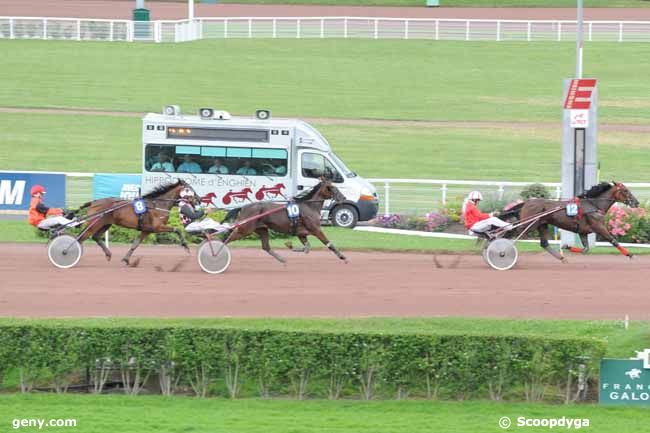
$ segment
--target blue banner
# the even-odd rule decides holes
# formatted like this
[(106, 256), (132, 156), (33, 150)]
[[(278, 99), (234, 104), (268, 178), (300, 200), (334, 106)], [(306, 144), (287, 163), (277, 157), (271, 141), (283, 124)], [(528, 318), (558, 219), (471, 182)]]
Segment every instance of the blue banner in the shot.
[(0, 171), (0, 210), (25, 211), (29, 210), (31, 195), (31, 188), (35, 185), (42, 185), (46, 191), (43, 202), (46, 206), (64, 208), (66, 204), (66, 178), (64, 174), (50, 174), (27, 172), (8, 172)]
[(116, 197), (129, 200), (137, 198), (140, 194), (141, 180), (141, 175), (115, 174), (95, 174), (93, 177), (93, 200), (109, 197)]

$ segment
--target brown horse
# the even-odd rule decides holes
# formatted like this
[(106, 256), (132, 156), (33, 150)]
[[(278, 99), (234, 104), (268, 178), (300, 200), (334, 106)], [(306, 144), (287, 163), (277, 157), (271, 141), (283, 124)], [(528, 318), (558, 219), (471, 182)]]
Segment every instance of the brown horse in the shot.
[(127, 266), (134, 251), (147, 236), (153, 233), (176, 233), (179, 237), (181, 245), (188, 253), (189, 248), (181, 231), (167, 224), (171, 208), (178, 202), (180, 191), (185, 188), (192, 188), (180, 178), (171, 183), (160, 185), (148, 194), (142, 197), (146, 205), (147, 211), (139, 218), (136, 214), (132, 201), (113, 198), (105, 198), (86, 203), (79, 208), (87, 210), (84, 218), (88, 220), (88, 224), (78, 242), (82, 242), (90, 237), (102, 248), (108, 261), (111, 261), (112, 254), (102, 240), (102, 236), (113, 224), (127, 228), (138, 230), (140, 233), (125, 256), (122, 260)]
[(620, 246), (616, 239), (607, 230), (605, 222), (605, 216), (612, 205), (616, 202), (623, 203), (631, 207), (638, 207), (639, 203), (632, 193), (622, 183), (610, 182), (602, 182), (579, 196), (576, 202), (580, 208), (577, 216), (567, 216), (566, 207), (571, 201), (559, 201), (544, 199), (530, 199), (511, 210), (507, 213), (519, 210), (519, 219), (524, 220), (554, 209), (560, 209), (540, 218), (529, 227), (530, 230), (538, 229), (540, 237), (540, 245), (557, 259), (564, 260), (563, 256), (548, 245), (548, 226), (552, 225), (565, 230), (579, 234), (583, 247), (574, 251), (586, 253), (589, 248), (587, 237), (589, 233), (595, 233), (606, 239), (624, 255), (631, 257), (631, 255), (624, 247)]
[[(254, 232), (260, 236), (263, 250), (284, 264), (286, 260), (270, 248), (268, 229), (283, 233), (293, 233), (299, 238), (303, 245), (303, 249), (294, 249), (294, 251), (308, 253), (311, 247), (306, 236), (311, 235), (315, 236), (325, 245), (340, 259), (347, 262), (346, 257), (330, 242), (322, 231), (320, 225), (321, 219), (320, 214), (325, 200), (331, 199), (338, 203), (345, 200), (343, 194), (328, 180), (321, 178), (320, 182), (313, 188), (295, 197), (293, 203), (298, 206), (299, 213), (294, 224), (288, 215), (288, 208), (292, 203), (286, 204), (274, 202), (258, 202), (231, 210), (226, 217), (225, 221), (234, 220), (236, 227), (226, 239), (224, 243), (228, 243), (245, 237)], [(292, 249), (291, 243), (286, 244)]]

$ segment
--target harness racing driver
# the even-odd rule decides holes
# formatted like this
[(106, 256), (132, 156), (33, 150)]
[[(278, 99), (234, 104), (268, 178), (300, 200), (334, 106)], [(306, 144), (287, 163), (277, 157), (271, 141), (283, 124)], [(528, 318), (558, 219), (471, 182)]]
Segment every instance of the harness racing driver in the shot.
[(184, 226), (187, 232), (192, 232), (215, 231), (219, 232), (224, 231), (230, 228), (230, 225), (226, 224), (221, 224), (210, 218), (205, 218), (200, 221), (198, 220), (207, 214), (203, 209), (196, 209), (193, 205), (195, 194), (191, 188), (184, 188), (180, 193), (180, 199), (178, 204), (181, 222)]
[(502, 228), (506, 230), (513, 226), (493, 215), (493, 213), (488, 214), (480, 212), (478, 205), (483, 195), (478, 191), (472, 191), (469, 194), (463, 208), (463, 215), (466, 228), (475, 233), (483, 233), (490, 230), (494, 227)]
[(41, 185), (34, 185), (31, 189), (31, 199), (28, 217), (28, 222), (32, 225), (40, 229), (45, 230), (58, 226), (69, 224), (73, 221), (63, 216), (63, 210), (59, 208), (49, 208), (43, 204), (43, 197), (46, 193), (45, 188)]

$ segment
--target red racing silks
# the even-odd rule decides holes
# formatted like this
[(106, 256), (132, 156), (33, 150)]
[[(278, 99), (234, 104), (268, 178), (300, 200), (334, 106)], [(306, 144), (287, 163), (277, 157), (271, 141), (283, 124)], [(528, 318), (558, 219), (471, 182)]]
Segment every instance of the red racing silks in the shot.
[(580, 200), (578, 197), (575, 197), (574, 201), (578, 207), (578, 218), (582, 218), (583, 216), (583, 209), (581, 205)]

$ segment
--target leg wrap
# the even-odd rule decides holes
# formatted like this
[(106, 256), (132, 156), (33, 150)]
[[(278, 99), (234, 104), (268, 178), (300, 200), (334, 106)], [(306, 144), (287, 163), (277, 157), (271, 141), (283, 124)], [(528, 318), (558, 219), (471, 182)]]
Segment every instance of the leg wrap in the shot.
[(628, 256), (630, 255), (627, 249), (622, 246), (618, 244), (617, 243), (616, 247), (623, 255)]
[(542, 247), (542, 248), (547, 249), (549, 245), (549, 243), (547, 239), (542, 239), (541, 238), (540, 243)]

